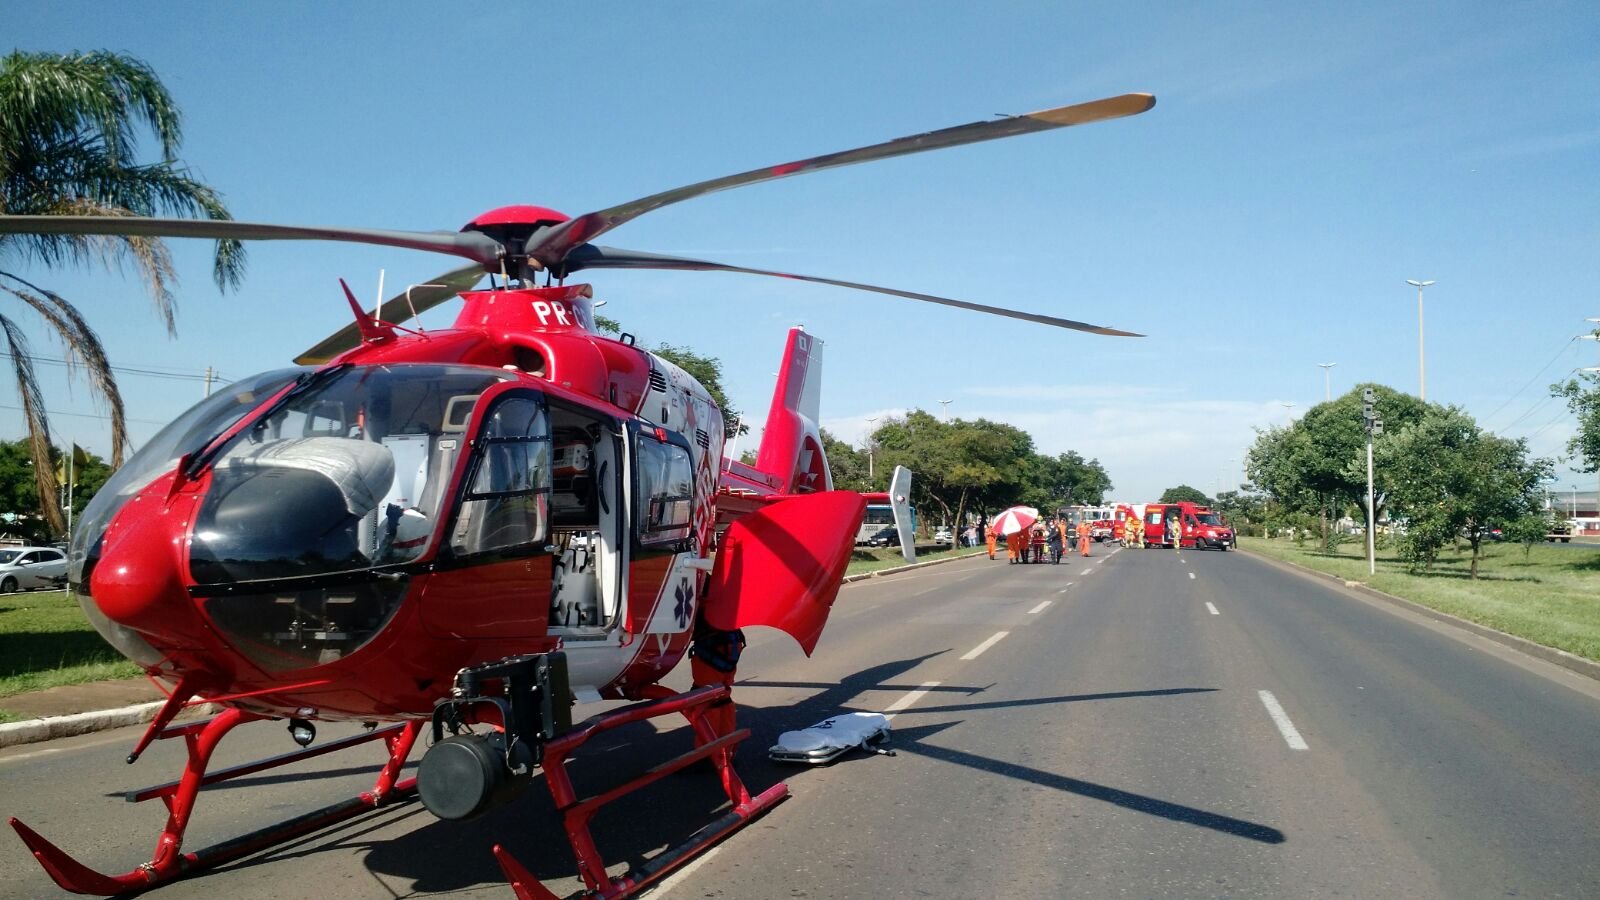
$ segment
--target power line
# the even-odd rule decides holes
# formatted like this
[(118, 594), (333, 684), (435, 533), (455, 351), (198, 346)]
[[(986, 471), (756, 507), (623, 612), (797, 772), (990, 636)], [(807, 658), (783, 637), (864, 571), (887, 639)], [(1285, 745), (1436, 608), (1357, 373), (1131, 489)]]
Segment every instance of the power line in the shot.
[(1527, 382), (1491, 413), (1484, 417), (1485, 422), (1491, 419), (1510, 404), (1518, 396), (1536, 381), (1549, 367), (1575, 344), (1577, 338), (1573, 337), (1553, 356)]
[[(114, 372), (129, 375), (201, 382), (206, 381), (206, 375), (202, 373), (194, 373), (178, 370), (167, 370), (148, 367), (108, 366)], [(65, 367), (74, 367), (83, 365), (81, 362), (29, 355), (28, 359), (33, 363)], [(223, 379), (214, 372), (211, 377), (215, 383), (227, 383), (233, 379)], [(14, 359), (14, 355), (7, 353), (0, 353), (0, 358)]]
[[(82, 418), (90, 418), (105, 421), (110, 421), (110, 415), (51, 410), (47, 410), (47, 414), (52, 417), (59, 416), (68, 416)], [(151, 420), (132, 418), (125, 418), (124, 421), (161, 426), (169, 425), (168, 421)], [(7, 410), (22, 411), (22, 407), (0, 404), (0, 410)]]

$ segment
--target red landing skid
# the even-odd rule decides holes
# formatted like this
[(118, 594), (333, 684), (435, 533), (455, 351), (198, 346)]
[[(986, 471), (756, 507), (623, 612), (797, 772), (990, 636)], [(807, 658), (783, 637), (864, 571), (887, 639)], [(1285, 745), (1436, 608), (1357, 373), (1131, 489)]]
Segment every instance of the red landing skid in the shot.
[[(715, 684), (680, 694), (654, 685), (659, 698), (620, 708), (592, 719), (546, 744), (540, 764), (588, 890), (577, 896), (588, 898), (629, 898), (788, 797), (787, 785), (781, 782), (752, 797), (732, 767), (733, 749), (751, 733), (745, 728), (720, 736), (705, 715), (711, 708), (732, 703), (729, 687)], [(604, 805), (704, 759), (711, 759), (733, 808), (682, 843), (664, 851), (623, 876), (611, 878), (589, 831), (589, 822)], [(629, 781), (580, 801), (565, 768), (566, 758), (594, 736), (623, 725), (681, 712), (695, 731), (698, 748), (660, 764)], [(492, 850), (519, 900), (557, 900), (555, 896), (498, 843)]]
[[(188, 758), (181, 780), (127, 793), (128, 802), (139, 802), (160, 797), (170, 813), (151, 860), (122, 875), (108, 876), (85, 866), (15, 818), (8, 819), (35, 858), (61, 888), (75, 893), (107, 896), (141, 891), (227, 862), (415, 794), (415, 779), (396, 779), (420, 731), (421, 722), (407, 722), (209, 774), (205, 771), (210, 757), (223, 736), (238, 725), (266, 717), (231, 707), (209, 720), (164, 728), (156, 739), (184, 737)], [(182, 841), (200, 788), (379, 739), (385, 740), (390, 755), (370, 792), (196, 852), (181, 853)]]
[[(732, 703), (729, 687), (717, 685), (678, 694), (657, 686), (657, 698), (619, 708), (582, 724), (545, 745), (540, 764), (587, 888), (583, 898), (630, 897), (788, 797), (787, 786), (781, 782), (752, 797), (732, 767), (733, 748), (750, 734), (745, 728), (720, 736), (704, 714), (713, 707)], [(236, 725), (266, 717), (232, 708), (209, 720), (165, 728), (156, 739), (184, 737), (189, 757), (181, 780), (126, 794), (131, 803), (160, 797), (170, 813), (151, 860), (122, 875), (109, 876), (87, 867), (13, 817), (9, 821), (40, 864), (61, 888), (76, 893), (108, 896), (142, 891), (231, 861), (360, 814), (414, 796), (415, 778), (396, 780), (424, 723), (408, 722), (209, 774), (204, 770), (219, 740)], [(180, 846), (200, 788), (382, 738), (390, 754), (371, 792), (202, 850), (183, 854)], [(624, 876), (610, 878), (588, 825), (602, 806), (704, 759), (712, 762), (733, 808), (676, 847), (666, 850)], [(695, 731), (698, 747), (609, 790), (580, 801), (565, 768), (566, 758), (594, 736), (630, 723), (671, 714), (683, 714)], [(556, 897), (498, 844), (492, 849), (518, 899), (551, 900)]]

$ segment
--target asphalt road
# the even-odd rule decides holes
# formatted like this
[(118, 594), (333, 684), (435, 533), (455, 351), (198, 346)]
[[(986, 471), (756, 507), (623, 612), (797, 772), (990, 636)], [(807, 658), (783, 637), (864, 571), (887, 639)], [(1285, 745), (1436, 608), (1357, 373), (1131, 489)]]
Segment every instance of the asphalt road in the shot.
[[(741, 722), (756, 732), (740, 753), (743, 774), (754, 789), (788, 779), (793, 797), (663, 883), (654, 895), (670, 897), (1567, 897), (1600, 896), (1600, 684), (1463, 632), (1238, 553), (1098, 550), (1098, 557), (1050, 567), (968, 560), (845, 587), (814, 659), (775, 632), (755, 633), (740, 671)], [(572, 860), (537, 789), (472, 824), (440, 823), (415, 804), (388, 810), (157, 892), (165, 898), (510, 896), (487, 849), (498, 839), (559, 892), (577, 889)], [(120, 791), (174, 777), (178, 748), (157, 747), (131, 770), (120, 761), (136, 734), (126, 731), (0, 751), (0, 812), (17, 816), (99, 868), (123, 870), (145, 859), (164, 814), (158, 803), (123, 804)], [(365, 789), (380, 753), (368, 747), (217, 787), (203, 795), (188, 846), (200, 847)], [(639, 860), (684, 837), (717, 813), (719, 795), (706, 773), (677, 775), (603, 812), (595, 824), (608, 860)], [(782, 767), (763, 758), (777, 734), (846, 710), (894, 710), (896, 757), (852, 754), (825, 768)], [(684, 731), (630, 728), (572, 765), (580, 780), (604, 786), (688, 743)], [(0, 896), (49, 897), (53, 888), (14, 838), (0, 838)], [(228, 763), (291, 748), (281, 724), (260, 724), (219, 751)]]

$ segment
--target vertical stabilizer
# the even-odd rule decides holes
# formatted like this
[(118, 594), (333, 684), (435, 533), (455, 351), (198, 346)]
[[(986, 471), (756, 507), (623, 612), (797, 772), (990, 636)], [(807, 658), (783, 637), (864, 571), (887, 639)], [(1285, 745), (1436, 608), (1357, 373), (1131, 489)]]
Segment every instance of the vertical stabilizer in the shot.
[(808, 493), (832, 490), (831, 475), (823, 452), (820, 433), (820, 406), (822, 342), (796, 327), (790, 330), (757, 458), (756, 468), (777, 478), (779, 493)]

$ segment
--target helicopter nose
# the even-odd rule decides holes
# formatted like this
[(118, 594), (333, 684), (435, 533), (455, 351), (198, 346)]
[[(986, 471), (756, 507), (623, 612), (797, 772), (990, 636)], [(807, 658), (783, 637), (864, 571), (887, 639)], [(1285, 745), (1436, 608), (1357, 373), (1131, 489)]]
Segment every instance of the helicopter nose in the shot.
[(182, 570), (183, 525), (170, 509), (129, 510), (106, 536), (100, 559), (90, 575), (90, 595), (103, 614), (112, 621), (144, 633), (178, 639), (188, 643), (204, 640), (205, 628), (188, 598)]

